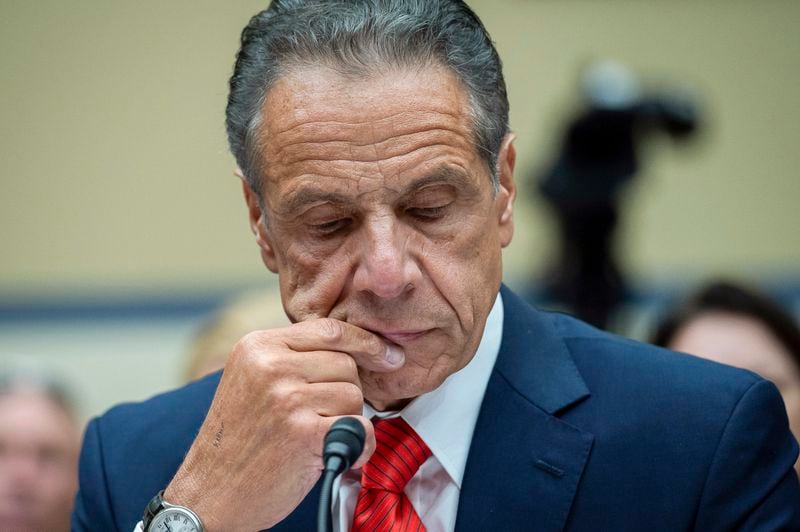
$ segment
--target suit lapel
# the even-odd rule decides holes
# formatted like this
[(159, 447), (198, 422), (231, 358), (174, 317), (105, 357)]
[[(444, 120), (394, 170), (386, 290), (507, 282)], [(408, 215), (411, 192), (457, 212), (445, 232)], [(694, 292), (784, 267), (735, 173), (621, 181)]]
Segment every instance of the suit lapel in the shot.
[(501, 290), (504, 304), (503, 340), (497, 362), (490, 378), (475, 430), (462, 484), (456, 527), (456, 531), (479, 530), (536, 530), (551, 531), (564, 529), (576, 490), (593, 442), (593, 436), (560, 420), (556, 413), (587, 397), (589, 393), (566, 348), (550, 321), (529, 307), (503, 286)]

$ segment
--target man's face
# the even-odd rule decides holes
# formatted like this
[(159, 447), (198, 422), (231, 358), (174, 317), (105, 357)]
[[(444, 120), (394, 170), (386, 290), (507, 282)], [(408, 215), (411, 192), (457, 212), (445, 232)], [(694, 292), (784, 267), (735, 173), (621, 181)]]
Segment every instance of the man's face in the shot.
[(436, 388), (451, 374), (465, 366), (474, 354), (501, 281), (501, 249), (510, 242), (513, 231), (512, 205), (515, 191), (512, 175), (515, 153), (509, 136), (499, 156), (501, 190), (493, 192), (489, 170), (474, 145), (467, 97), (456, 78), (444, 68), (432, 67), (417, 70), (393, 71), (361, 81), (346, 80), (330, 70), (307, 68), (287, 74), (269, 91), (265, 104), (265, 123), (261, 131), (264, 214), (253, 192), (245, 187), (251, 218), (266, 266), (279, 274), (284, 309), (293, 321), (330, 317), (365, 328), (404, 348), (407, 363), (395, 372), (379, 374), (359, 369), (365, 399), (382, 409)]
[(21, 390), (0, 395), (0, 530), (11, 532), (21, 532), (69, 530), (69, 518), (77, 486), (77, 460), (79, 441), (76, 427), (63, 410), (39, 392)]

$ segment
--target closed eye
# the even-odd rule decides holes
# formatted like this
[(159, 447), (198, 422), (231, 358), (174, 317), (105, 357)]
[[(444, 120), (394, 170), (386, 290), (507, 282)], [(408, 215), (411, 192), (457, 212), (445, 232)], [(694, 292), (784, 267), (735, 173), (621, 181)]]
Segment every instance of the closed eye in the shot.
[(427, 221), (433, 221), (442, 218), (446, 213), (449, 204), (435, 207), (416, 207), (407, 209), (406, 212), (418, 220)]
[(347, 227), (351, 224), (352, 220), (348, 218), (342, 218), (323, 223), (310, 225), (311, 231), (319, 236), (330, 236)]

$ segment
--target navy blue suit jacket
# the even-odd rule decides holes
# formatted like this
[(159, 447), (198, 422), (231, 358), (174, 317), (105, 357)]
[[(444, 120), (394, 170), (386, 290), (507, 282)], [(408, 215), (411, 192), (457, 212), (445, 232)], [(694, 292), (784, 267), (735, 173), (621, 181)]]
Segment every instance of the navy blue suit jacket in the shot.
[[(502, 289), (505, 314), (501, 350), (489, 381), (472, 442), (459, 501), (456, 530), (637, 531), (800, 530), (800, 489), (793, 465), (799, 449), (789, 432), (784, 407), (775, 386), (750, 373), (645, 345), (600, 332), (570, 317), (534, 310), (507, 289)], [(169, 483), (199, 429), (220, 379), (217, 374), (139, 404), (121, 405), (89, 423), (80, 462), (80, 488), (73, 517), (73, 530), (131, 532), (150, 498)], [(292, 514), (273, 530), (314, 531), (318, 485)]]

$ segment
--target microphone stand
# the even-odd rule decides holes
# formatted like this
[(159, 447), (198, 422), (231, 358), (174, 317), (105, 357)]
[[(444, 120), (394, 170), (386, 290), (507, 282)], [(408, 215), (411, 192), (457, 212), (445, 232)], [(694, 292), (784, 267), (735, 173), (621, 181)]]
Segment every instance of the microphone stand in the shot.
[(362, 453), (366, 436), (363, 426), (358, 419), (351, 417), (344, 417), (335, 422), (324, 438), (323, 454), (324, 470), (322, 478), (322, 485), (318, 509), (317, 532), (331, 532), (331, 506), (333, 485), (337, 476), (350, 468)]

